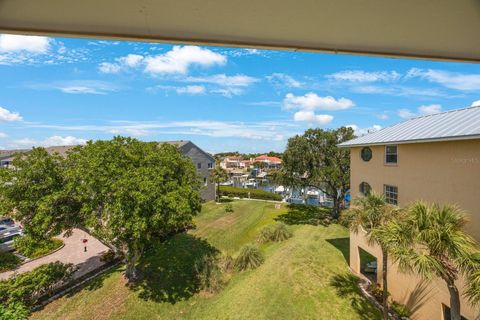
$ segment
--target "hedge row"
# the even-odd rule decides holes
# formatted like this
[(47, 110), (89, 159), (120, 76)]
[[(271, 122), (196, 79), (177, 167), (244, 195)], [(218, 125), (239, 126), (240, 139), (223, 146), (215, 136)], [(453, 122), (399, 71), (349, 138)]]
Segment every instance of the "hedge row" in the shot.
[(220, 196), (235, 197), (244, 198), (248, 198), (250, 193), (250, 198), (256, 199), (269, 200), (281, 201), (283, 199), (280, 195), (262, 190), (258, 189), (239, 188), (228, 186), (220, 186)]

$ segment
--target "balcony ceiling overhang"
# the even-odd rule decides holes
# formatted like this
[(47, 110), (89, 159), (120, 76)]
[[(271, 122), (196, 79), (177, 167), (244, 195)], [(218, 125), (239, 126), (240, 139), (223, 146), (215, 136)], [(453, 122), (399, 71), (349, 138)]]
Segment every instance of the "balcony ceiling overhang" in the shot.
[(0, 0), (0, 32), (9, 33), (127, 40), (210, 45), (219, 45), (260, 48), (360, 54), (480, 62), (480, 0), (274, 0), (85, 0)]

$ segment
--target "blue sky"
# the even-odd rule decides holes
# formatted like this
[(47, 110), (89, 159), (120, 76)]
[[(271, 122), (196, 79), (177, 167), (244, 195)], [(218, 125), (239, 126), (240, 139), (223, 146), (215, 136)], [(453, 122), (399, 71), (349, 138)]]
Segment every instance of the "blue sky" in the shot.
[(232, 151), (236, 150), (244, 152), (282, 151), (290, 137), (312, 127), (333, 128), (346, 125), (353, 126), (359, 134), (391, 125), (407, 118), (480, 104), (480, 65), (474, 64), (281, 51), (171, 45), (147, 43), (0, 35), (0, 148), (4, 149), (81, 143), (90, 139), (108, 139), (115, 135), (129, 135), (145, 141), (190, 139), (209, 152)]

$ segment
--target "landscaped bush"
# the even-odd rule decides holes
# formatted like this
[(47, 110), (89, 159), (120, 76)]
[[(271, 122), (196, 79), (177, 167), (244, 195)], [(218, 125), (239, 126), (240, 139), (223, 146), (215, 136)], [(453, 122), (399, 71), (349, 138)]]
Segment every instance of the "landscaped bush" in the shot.
[(268, 226), (263, 229), (260, 233), (257, 239), (260, 243), (274, 242), (278, 242), (286, 240), (292, 236), (292, 234), (285, 224), (281, 222), (277, 222), (277, 223)]
[(280, 195), (262, 190), (258, 189), (253, 189), (239, 188), (228, 186), (220, 186), (220, 196), (236, 197), (243, 198), (248, 198), (248, 194), (250, 193), (250, 198), (255, 199), (270, 200), (281, 201), (282, 197)]
[(289, 204), (287, 208), (288, 208), (288, 212), (277, 217), (276, 220), (281, 221), (289, 225), (300, 224), (320, 225), (327, 226), (333, 222), (332, 217), (332, 209), (323, 207), (310, 205), (300, 204)]
[(50, 239), (40, 240), (34, 239), (28, 236), (24, 236), (15, 238), (14, 242), (14, 246), (17, 251), (24, 256), (33, 259), (47, 254), (59, 248), (63, 245), (63, 241), (59, 239)]
[(393, 301), (390, 307), (398, 316), (402, 318), (406, 318), (410, 317), (411, 313), (405, 305), (397, 302), (395, 301)]
[(66, 282), (70, 281), (76, 268), (71, 264), (65, 264), (58, 262), (53, 262), (55, 263), (46, 264), (36, 268), (32, 271), (23, 273), (3, 281), (0, 281), (0, 305), (8, 306), (12, 304), (21, 303), (25, 306), (31, 307), (37, 303), (39, 298), (47, 294), (49, 294), (58, 286)]
[(0, 272), (1, 272), (13, 269), (17, 267), (21, 262), (20, 258), (19, 258), (10, 252), (0, 250)]
[(116, 257), (116, 255), (114, 251), (110, 249), (106, 252), (102, 254), (100, 260), (105, 263), (110, 263), (114, 261)]
[(15, 302), (11, 303), (7, 304), (9, 305), (0, 304), (0, 320), (23, 320), (28, 319), (29, 314), (29, 310), (28, 309), (23, 303), (19, 302)]
[(230, 203), (229, 203), (225, 205), (225, 209), (224, 209), (226, 213), (229, 213), (234, 212), (233, 205)]
[(205, 256), (198, 260), (195, 264), (195, 269), (200, 286), (200, 289), (206, 292), (213, 294), (219, 292), (223, 287), (225, 283), (222, 271), (219, 265), (219, 260), (214, 256)]
[(253, 245), (249, 244), (244, 246), (237, 257), (234, 262), (235, 269), (238, 271), (241, 271), (258, 268), (264, 261), (264, 257), (262, 253), (259, 248)]

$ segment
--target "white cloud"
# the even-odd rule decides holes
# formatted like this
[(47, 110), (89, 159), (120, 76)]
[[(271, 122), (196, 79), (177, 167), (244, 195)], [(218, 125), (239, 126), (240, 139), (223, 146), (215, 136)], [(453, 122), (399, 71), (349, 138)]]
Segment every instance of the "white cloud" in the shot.
[(442, 112), (442, 108), (441, 105), (437, 104), (433, 104), (431, 105), (423, 105), (417, 108), (417, 112), (412, 112), (411, 110), (403, 108), (398, 110), (397, 112), (398, 116), (404, 119), (408, 119), (420, 116), (429, 115), (438, 113)]
[(395, 71), (386, 71), (370, 72), (359, 70), (347, 70), (339, 72), (333, 74), (327, 75), (327, 78), (332, 79), (338, 81), (361, 82), (369, 82), (384, 81), (389, 82), (398, 80), (401, 78), (401, 74)]
[(412, 118), (416, 116), (417, 115), (408, 109), (402, 108), (403, 109), (399, 109), (397, 113), (399, 117), (404, 118), (402, 119), (407, 119)]
[(145, 71), (154, 74), (186, 74), (191, 66), (196, 65), (206, 67), (217, 65), (224, 65), (227, 60), (225, 56), (207, 49), (196, 46), (174, 46), (172, 50), (160, 55), (147, 57), (145, 60), (146, 66)]
[(471, 107), (476, 107), (480, 106), (480, 100), (476, 100), (478, 101), (473, 101), (471, 105)]
[(113, 74), (117, 73), (121, 71), (121, 66), (118, 64), (106, 62), (102, 62), (99, 66), (99, 69), (102, 73)]
[(120, 72), (129, 68), (135, 68), (141, 65), (144, 59), (144, 56), (136, 54), (128, 54), (127, 56), (116, 58), (114, 63), (110, 62), (103, 62), (99, 64), (99, 68), (100, 72), (110, 74), (115, 74)]
[(441, 70), (437, 70), (429, 69), (425, 70), (423, 69), (411, 68), (407, 74), (407, 78), (418, 77), (443, 86), (450, 89), (454, 89), (462, 91), (471, 91), (480, 90), (480, 74), (470, 74), (450, 72)]
[(422, 115), (427, 115), (434, 114), (442, 112), (442, 108), (441, 105), (437, 104), (433, 104), (431, 105), (423, 105), (418, 108), (419, 113)]
[(369, 127), (363, 128), (362, 128), (355, 124), (351, 124), (346, 126), (347, 127), (349, 127), (353, 129), (356, 136), (361, 136), (378, 131), (382, 129), (382, 126), (378, 125), (373, 125)]
[(204, 77), (187, 77), (181, 81), (186, 82), (208, 84), (214, 87), (210, 86), (209, 91), (212, 93), (220, 94), (227, 97), (231, 97), (236, 95), (240, 95), (244, 93), (245, 88), (260, 80), (256, 78), (245, 75), (239, 74), (230, 76), (223, 74), (217, 74), (213, 75)]
[(205, 92), (206, 91), (204, 86), (198, 85), (189, 85), (191, 86), (179, 87), (176, 89), (177, 93), (182, 94), (192, 94), (190, 95), (204, 94)]
[(383, 114), (378, 114), (376, 115), (378, 119), (383, 120), (387, 120), (389, 117), (387, 113), (381, 113)]
[(286, 74), (280, 73), (274, 73), (269, 76), (266, 76), (267, 80), (275, 86), (278, 87), (300, 88), (303, 84), (301, 82)]
[(286, 109), (295, 109), (295, 108), (307, 110), (327, 110), (331, 111), (338, 110), (348, 109), (356, 105), (349, 99), (343, 98), (343, 97), (337, 100), (333, 97), (329, 96), (322, 97), (317, 95), (316, 93), (311, 92), (301, 96), (296, 96), (292, 93), (288, 93), (285, 97), (283, 102)]
[(104, 95), (110, 92), (114, 92), (118, 90), (116, 86), (108, 82), (95, 80), (70, 80), (68, 81), (60, 81), (49, 83), (39, 83), (29, 84), (28, 87), (32, 89), (39, 90), (58, 90), (64, 93), (71, 94), (89, 94)]
[(316, 115), (313, 111), (309, 111), (305, 110), (307, 111), (299, 111), (294, 114), (294, 121), (300, 121), (318, 124), (319, 125), (324, 125), (328, 124), (333, 120), (333, 116), (324, 114)]
[(142, 121), (138, 122), (134, 121), (116, 121), (106, 125), (73, 125), (75, 126), (62, 125), (28, 124), (28, 127), (56, 130), (69, 131), (98, 132), (114, 134), (125, 134), (142, 136), (147, 135), (158, 137), (158, 135), (164, 134), (173, 135), (193, 135), (224, 138), (244, 138), (256, 140), (279, 141), (284, 141), (286, 137), (301, 133), (301, 128), (297, 125), (290, 122), (238, 122), (227, 122), (208, 120), (193, 120), (191, 121), (176, 121), (168, 122)]
[(178, 86), (170, 86), (158, 85), (158, 86), (147, 88), (147, 91), (154, 92), (161, 90), (170, 91), (174, 91), (179, 94), (185, 94), (196, 95), (203, 94), (206, 92), (206, 88), (204, 86), (200, 85)]
[(256, 78), (240, 74), (235, 75), (233, 76), (229, 76), (225, 74), (217, 74), (212, 76), (202, 77), (188, 77), (184, 79), (185, 82), (204, 83), (214, 84), (222, 86), (233, 87), (246, 87), (258, 81), (258, 79)]
[(49, 48), (51, 40), (49, 38), (40, 36), (26, 36), (16, 35), (2, 34), (0, 37), (0, 52), (12, 52), (25, 51), (33, 53), (46, 53)]
[(55, 135), (47, 138), (43, 140), (37, 140), (29, 138), (26, 138), (14, 140), (11, 146), (16, 147), (27, 147), (42, 146), (44, 147), (55, 146), (74, 145), (85, 144), (87, 140), (85, 139), (78, 138), (71, 136), (59, 136)]
[(6, 122), (21, 121), (22, 119), (22, 118), (19, 113), (15, 112), (12, 112), (2, 107), (0, 107), (0, 122)]
[(9, 136), (5, 133), (1, 132), (0, 132), (0, 138), (5, 138)]
[(448, 98), (453, 96), (449, 95), (439, 90), (432, 88), (420, 88), (404, 86), (393, 85), (385, 86), (363, 85), (359, 85), (350, 88), (353, 92), (365, 94), (376, 94), (398, 96), (402, 96), (439, 97), (443, 97)]

